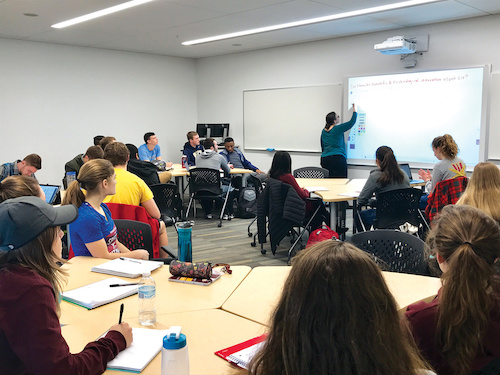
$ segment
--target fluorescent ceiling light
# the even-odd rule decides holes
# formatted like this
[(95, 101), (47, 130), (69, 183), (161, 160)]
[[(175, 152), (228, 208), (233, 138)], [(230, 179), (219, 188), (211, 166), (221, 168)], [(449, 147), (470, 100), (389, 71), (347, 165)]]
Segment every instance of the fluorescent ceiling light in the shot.
[(83, 22), (107, 15), (120, 11), (149, 2), (154, 0), (134, 0), (128, 2), (111, 7), (85, 15), (72, 19), (59, 23), (55, 24), (50, 27), (54, 28), (62, 28), (74, 25)]
[(410, 0), (401, 2), (379, 6), (352, 11), (321, 17), (292, 22), (270, 26), (231, 33), (210, 37), (204, 38), (183, 42), (182, 45), (194, 45), (244, 36), (278, 30), (300, 26), (324, 22), (341, 19), (363, 15), (398, 9), (410, 7), (429, 3), (438, 2), (444, 0)]

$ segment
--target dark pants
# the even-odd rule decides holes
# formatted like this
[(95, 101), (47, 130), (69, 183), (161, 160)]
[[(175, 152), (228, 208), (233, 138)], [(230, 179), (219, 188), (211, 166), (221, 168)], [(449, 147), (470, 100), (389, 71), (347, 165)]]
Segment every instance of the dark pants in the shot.
[(342, 155), (332, 155), (325, 157), (321, 157), (321, 166), (324, 168), (329, 170), (329, 178), (347, 178), (347, 163), (346, 158)]

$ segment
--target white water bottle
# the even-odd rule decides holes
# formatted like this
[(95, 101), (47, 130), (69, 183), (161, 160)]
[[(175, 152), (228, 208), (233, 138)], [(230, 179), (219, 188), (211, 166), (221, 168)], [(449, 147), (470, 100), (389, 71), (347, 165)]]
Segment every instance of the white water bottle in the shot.
[(139, 301), (139, 322), (141, 325), (148, 326), (152, 325), (156, 323), (156, 310), (155, 306), (156, 286), (155, 282), (151, 275), (150, 271), (145, 271), (141, 279), (138, 291)]
[(189, 375), (190, 371), (189, 366), (189, 357), (186, 336), (180, 332), (182, 327), (176, 326), (169, 329), (166, 336), (163, 339), (163, 343), (161, 363), (161, 375)]

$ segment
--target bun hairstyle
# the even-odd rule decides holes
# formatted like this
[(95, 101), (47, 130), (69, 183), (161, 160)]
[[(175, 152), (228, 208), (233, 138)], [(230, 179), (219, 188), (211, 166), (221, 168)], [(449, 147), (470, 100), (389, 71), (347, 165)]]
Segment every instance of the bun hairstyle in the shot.
[(335, 112), (331, 112), (327, 114), (326, 118), (326, 122), (325, 129), (328, 130), (335, 122), (337, 118), (337, 114)]
[(103, 159), (95, 159), (84, 163), (80, 170), (76, 181), (73, 181), (68, 187), (64, 198), (62, 204), (73, 204), (77, 207), (80, 207), (85, 200), (85, 195), (82, 191), (84, 188), (88, 193), (96, 190), (100, 183), (111, 176), (115, 173), (113, 166), (110, 161)]
[(450, 160), (454, 159), (457, 155), (459, 151), (458, 147), (451, 135), (445, 133), (445, 135), (434, 138), (432, 142), (432, 147), (435, 149), (440, 149), (445, 157)]
[(440, 292), (437, 319), (436, 341), (445, 359), (456, 374), (466, 374), (470, 372), (470, 366), (473, 359), (481, 349), (481, 344), (490, 320), (490, 313), (494, 306), (498, 310), (500, 291), (499, 282), (495, 275), (493, 264), (500, 255), (500, 230), (497, 222), (478, 209), (467, 205), (449, 205), (444, 207), (440, 215), (433, 223), (433, 228), (428, 235), (427, 242), (432, 252), (440, 255), (446, 261), (447, 269), (442, 275), (443, 286)]
[(382, 172), (381, 177), (376, 181), (383, 187), (384, 187), (392, 183), (402, 183), (404, 179), (404, 175), (397, 162), (392, 149), (387, 146), (382, 146), (377, 149), (376, 154), (376, 158), (379, 162), (379, 165)]

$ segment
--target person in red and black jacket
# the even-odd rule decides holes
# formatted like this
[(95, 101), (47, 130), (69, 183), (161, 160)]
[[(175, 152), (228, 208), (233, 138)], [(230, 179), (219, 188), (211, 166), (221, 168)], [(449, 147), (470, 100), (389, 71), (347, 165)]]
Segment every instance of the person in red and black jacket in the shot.
[[(275, 179), (279, 180), (292, 186), (301, 198), (306, 201), (306, 218), (309, 219), (314, 212), (316, 208), (312, 201), (307, 200), (310, 196), (309, 191), (299, 186), (295, 178), (291, 173), (291, 158), (289, 153), (285, 151), (277, 151), (274, 156), (271, 167), (269, 171), (269, 177)], [(321, 201), (320, 204), (322, 205), (316, 219), (311, 224), (313, 230), (321, 226), (323, 220), (327, 221), (329, 216)]]

